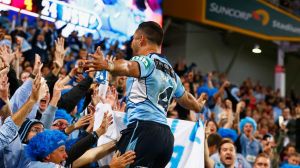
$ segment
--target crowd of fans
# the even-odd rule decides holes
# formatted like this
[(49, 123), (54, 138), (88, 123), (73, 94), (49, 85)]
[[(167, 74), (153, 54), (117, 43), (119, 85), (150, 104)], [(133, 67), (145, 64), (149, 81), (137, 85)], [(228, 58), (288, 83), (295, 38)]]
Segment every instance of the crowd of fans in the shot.
[[(292, 91), (289, 96), (281, 97), (279, 90), (274, 90), (270, 87), (265, 87), (258, 82), (254, 83), (251, 79), (247, 79), (239, 86), (230, 83), (224, 74), (216, 72), (211, 72), (207, 74), (202, 74), (194, 69), (195, 65), (187, 66), (184, 60), (175, 65), (175, 70), (180, 76), (185, 89), (197, 97), (202, 93), (208, 94), (208, 100), (205, 108), (200, 115), (194, 112), (186, 110), (181, 107), (174, 100), (170, 107), (168, 115), (172, 118), (195, 121), (200, 120), (205, 121), (206, 129), (207, 143), (206, 150), (207, 154), (205, 159), (207, 165), (215, 165), (212, 163), (221, 163), (224, 165), (235, 165), (235, 167), (253, 167), (259, 159), (269, 161), (269, 167), (275, 168), (278, 167), (300, 167), (300, 141), (299, 137), (300, 125), (300, 104), (299, 99)], [(234, 148), (227, 154), (222, 152), (223, 144), (231, 144)]]
[[(131, 59), (130, 43), (126, 44), (126, 49), (120, 50), (118, 42), (107, 46), (105, 39), (94, 41), (92, 35), (88, 34), (83, 37), (78, 37), (75, 31), (65, 39), (61, 37), (61, 30), (56, 30), (53, 24), (38, 20), (36, 25), (27, 25), (26, 19), (19, 22), (15, 20), (13, 25), (2, 25), (0, 35), (0, 102), (2, 125), (0, 129), (0, 149), (7, 152), (1, 152), (0, 158), (5, 161), (0, 163), (0, 167), (53, 167), (59, 165), (67, 167), (97, 167), (96, 161), (115, 149), (115, 141), (95, 147), (99, 137), (105, 133), (112, 121), (112, 117), (106, 113), (100, 127), (94, 128), (94, 114), (97, 105), (108, 103), (116, 111), (124, 112), (126, 107), (125, 101), (126, 97), (126, 77), (116, 77), (108, 75), (107, 79), (109, 86), (106, 95), (99, 95), (98, 85), (102, 83), (95, 79), (95, 72), (86, 72), (80, 63), (90, 58), (89, 54), (94, 53), (97, 46), (101, 46), (103, 52), (117, 59)], [(208, 97), (205, 108), (199, 114), (185, 109), (173, 100), (169, 107), (167, 117), (192, 121), (204, 120), (206, 129), (205, 162), (207, 166), (220, 165), (242, 167), (257, 167), (267, 165), (266, 167), (300, 167), (300, 140), (298, 135), (300, 126), (300, 100), (293, 94), (286, 97), (281, 97), (279, 92), (247, 79), (240, 85), (231, 84), (224, 73), (212, 72), (203, 75), (197, 71), (194, 64), (189, 67), (182, 61), (175, 65), (174, 69), (181, 79), (186, 91), (191, 93), (196, 97), (205, 92)], [(109, 166), (114, 167), (124, 167), (134, 161), (135, 153), (131, 151), (122, 155), (116, 152)]]
[[(93, 53), (96, 46), (102, 46), (104, 52), (119, 59), (124, 57), (125, 51), (118, 48), (118, 42), (106, 48), (105, 40), (95, 43), (89, 34), (79, 39), (75, 31), (66, 39), (62, 38), (59, 30), (55, 29), (53, 24), (38, 20), (36, 25), (26, 26), (26, 20), (18, 24), (14, 19), (11, 24), (1, 27), (0, 32), (0, 95), (1, 112), (0, 143), (0, 150), (9, 152), (1, 152), (1, 157), (0, 167), (55, 167), (63, 165), (65, 167), (98, 167), (96, 161), (115, 150), (116, 141), (112, 141), (97, 147), (98, 140), (112, 123), (112, 116), (105, 113), (99, 128), (94, 128), (94, 115), (97, 104), (110, 104), (116, 111), (124, 111), (125, 103), (117, 104), (118, 98), (117, 89), (113, 84), (109, 87), (106, 95), (100, 95), (98, 88), (99, 84), (95, 79), (95, 72), (86, 73), (81, 62), (89, 58), (88, 53)], [(109, 165), (102, 167), (124, 167), (133, 162), (135, 155), (134, 151), (129, 151), (121, 156), (119, 151), (115, 153)], [(121, 76), (118, 81), (118, 89), (123, 91), (124, 80)]]

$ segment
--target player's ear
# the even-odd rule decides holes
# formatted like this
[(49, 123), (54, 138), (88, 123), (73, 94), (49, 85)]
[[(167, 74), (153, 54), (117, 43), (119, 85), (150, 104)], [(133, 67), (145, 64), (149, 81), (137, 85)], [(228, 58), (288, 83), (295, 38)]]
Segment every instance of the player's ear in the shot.
[(145, 35), (141, 35), (140, 42), (140, 46), (144, 46), (147, 42), (147, 39)]

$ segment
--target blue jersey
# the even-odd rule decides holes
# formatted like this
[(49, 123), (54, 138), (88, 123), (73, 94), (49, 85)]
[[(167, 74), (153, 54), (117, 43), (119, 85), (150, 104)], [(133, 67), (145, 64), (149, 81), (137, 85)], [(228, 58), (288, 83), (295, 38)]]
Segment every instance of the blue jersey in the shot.
[(131, 77), (127, 78), (126, 93), (128, 97), (127, 100), (127, 104), (126, 108), (128, 124), (129, 124), (137, 120), (141, 120), (152, 121), (167, 125), (166, 115), (169, 104), (172, 97), (179, 98), (184, 94), (184, 88), (180, 80), (180, 79), (164, 56), (157, 54), (150, 54), (146, 56), (135, 56), (130, 60), (138, 62), (140, 70), (140, 78), (135, 78)]

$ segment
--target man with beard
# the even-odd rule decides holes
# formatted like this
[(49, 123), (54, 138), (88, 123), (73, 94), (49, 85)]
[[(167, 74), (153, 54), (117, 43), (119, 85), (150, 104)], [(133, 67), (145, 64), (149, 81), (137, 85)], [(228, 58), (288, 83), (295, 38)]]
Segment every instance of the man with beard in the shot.
[[(227, 138), (224, 138), (220, 143), (218, 149), (219, 154), (220, 158), (220, 162), (216, 162), (209, 157), (209, 153), (207, 143), (207, 139), (205, 142), (205, 166), (208, 168), (234, 168), (235, 166), (236, 154), (236, 150), (234, 144), (232, 140)], [(242, 165), (238, 165), (238, 167), (240, 166)]]

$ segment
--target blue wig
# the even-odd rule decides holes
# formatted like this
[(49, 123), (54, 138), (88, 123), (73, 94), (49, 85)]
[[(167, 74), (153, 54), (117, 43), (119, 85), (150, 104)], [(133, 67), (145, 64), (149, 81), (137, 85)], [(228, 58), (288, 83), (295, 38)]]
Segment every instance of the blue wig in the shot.
[(286, 163), (279, 168), (300, 168), (300, 166), (298, 165), (293, 165)]
[(226, 128), (219, 128), (218, 130), (218, 134), (223, 138), (229, 138), (234, 142), (237, 140), (238, 136), (237, 132), (235, 130)]
[(244, 133), (243, 129), (245, 125), (245, 124), (250, 123), (252, 125), (253, 129), (252, 134), (254, 134), (255, 133), (257, 129), (257, 125), (255, 120), (253, 118), (249, 117), (245, 117), (245, 118), (241, 120), (239, 126), (241, 133)]
[(62, 109), (58, 109), (55, 114), (55, 118), (54, 121), (58, 119), (65, 119), (70, 125), (72, 123), (73, 117), (69, 114), (68, 114), (66, 110)]
[(46, 130), (43, 132), (39, 133), (30, 140), (28, 144), (25, 148), (26, 155), (33, 161), (41, 161), (55, 150), (61, 146), (66, 144), (67, 137), (65, 134), (58, 130)]

